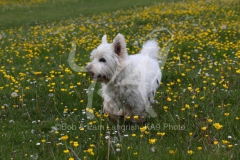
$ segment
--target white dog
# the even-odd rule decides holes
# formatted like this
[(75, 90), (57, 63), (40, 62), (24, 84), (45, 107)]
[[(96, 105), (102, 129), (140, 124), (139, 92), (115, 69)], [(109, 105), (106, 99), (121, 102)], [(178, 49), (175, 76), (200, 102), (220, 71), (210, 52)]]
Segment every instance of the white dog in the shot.
[(138, 116), (140, 121), (144, 120), (147, 112), (151, 116), (156, 116), (155, 112), (152, 109), (150, 103), (154, 101), (153, 99), (155, 95), (156, 91), (160, 84), (161, 80), (161, 71), (158, 64), (158, 52), (159, 50), (157, 42), (154, 40), (147, 41), (143, 46), (142, 51), (138, 54), (132, 55), (128, 55), (125, 40), (122, 34), (118, 34), (113, 41), (113, 43), (108, 44), (106, 34), (102, 38), (102, 43), (95, 49), (91, 52), (91, 56), (92, 62), (89, 63), (86, 68), (88, 72), (92, 75), (92, 78), (98, 81), (102, 82), (102, 96), (104, 100), (103, 105), (103, 109), (105, 113), (109, 114), (109, 118), (112, 120), (117, 121), (120, 116), (131, 117), (132, 122), (138, 119), (134, 116)]

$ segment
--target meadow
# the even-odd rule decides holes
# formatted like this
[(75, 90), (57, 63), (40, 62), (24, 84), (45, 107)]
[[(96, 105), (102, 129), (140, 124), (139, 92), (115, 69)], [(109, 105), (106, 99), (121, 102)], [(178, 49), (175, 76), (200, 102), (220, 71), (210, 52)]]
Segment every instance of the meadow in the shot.
[[(0, 159), (62, 160), (87, 159), (121, 159), (125, 160), (146, 159), (152, 160), (157, 159), (195, 159), (240, 159), (240, 31), (240, 2), (233, 0), (186, 0), (169, 2), (162, 0), (152, 2), (123, 0), (118, 2), (107, 0), (101, 2), (94, 0), (85, 1), (75, 0), (32, 0), (17, 0), (9, 1), (1, 0), (0, 5)], [(117, 124), (110, 122), (107, 114), (102, 113), (102, 97), (96, 92), (101, 88), (98, 83), (94, 90), (90, 87), (95, 82), (84, 72), (76, 72), (71, 69), (68, 62), (68, 57), (72, 47), (72, 40), (77, 44), (75, 63), (80, 66), (85, 66), (90, 60), (90, 52), (99, 45), (104, 34), (108, 34), (108, 43), (119, 33), (122, 33), (125, 37), (129, 54), (134, 54), (139, 52), (143, 43), (148, 39), (156, 38), (161, 48), (165, 48), (169, 43), (173, 44), (169, 51), (166, 63), (162, 70), (163, 75), (160, 87), (155, 98), (158, 102), (152, 106), (157, 114), (156, 118), (149, 117), (145, 123), (132, 124), (127, 121), (121, 121)], [(92, 105), (89, 106), (89, 90), (93, 90)], [(95, 115), (93, 119), (88, 118), (89, 114)], [(153, 34), (153, 30), (160, 30)]]

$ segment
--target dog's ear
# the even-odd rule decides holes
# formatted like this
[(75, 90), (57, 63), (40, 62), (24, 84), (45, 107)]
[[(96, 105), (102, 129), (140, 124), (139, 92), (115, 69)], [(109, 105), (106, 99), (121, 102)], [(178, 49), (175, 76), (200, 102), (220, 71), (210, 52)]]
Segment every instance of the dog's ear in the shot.
[(107, 42), (107, 35), (104, 35), (102, 38), (102, 44), (108, 43)]
[(124, 36), (121, 34), (119, 34), (114, 38), (113, 43), (113, 49), (114, 51), (119, 57), (124, 58), (127, 53), (126, 49), (126, 45)]

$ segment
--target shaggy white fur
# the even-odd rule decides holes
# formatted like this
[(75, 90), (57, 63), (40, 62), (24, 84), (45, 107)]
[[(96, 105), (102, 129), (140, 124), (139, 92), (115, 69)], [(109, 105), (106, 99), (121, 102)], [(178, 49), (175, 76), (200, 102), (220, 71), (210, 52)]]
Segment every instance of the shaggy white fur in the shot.
[(118, 120), (120, 116), (130, 116), (132, 121), (135, 121), (134, 116), (139, 116), (139, 120), (143, 121), (147, 114), (146, 113), (153, 117), (157, 115), (152, 109), (150, 103), (154, 102), (154, 98), (156, 91), (160, 84), (161, 80), (161, 71), (158, 64), (158, 52), (159, 50), (157, 42), (154, 40), (150, 40), (145, 43), (140, 53), (133, 55), (128, 55), (125, 40), (122, 34), (118, 34), (115, 38), (111, 44), (107, 43), (107, 37), (105, 34), (102, 39), (102, 43), (94, 50), (92, 51), (91, 56), (92, 62), (89, 63), (86, 68), (88, 72), (93, 76), (91, 77), (101, 82), (102, 82), (102, 95), (104, 100), (103, 105), (104, 112), (109, 114), (109, 118), (114, 121)]

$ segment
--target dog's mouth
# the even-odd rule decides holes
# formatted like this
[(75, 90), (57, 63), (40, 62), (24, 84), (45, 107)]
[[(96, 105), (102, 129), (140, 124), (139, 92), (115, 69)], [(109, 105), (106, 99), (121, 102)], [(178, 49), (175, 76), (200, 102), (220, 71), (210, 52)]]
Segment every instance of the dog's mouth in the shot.
[(108, 81), (108, 79), (104, 74), (103, 76), (99, 74), (98, 75), (93, 73), (94, 72), (89, 72), (89, 74), (90, 74), (92, 79), (94, 79), (98, 81), (104, 82)]

